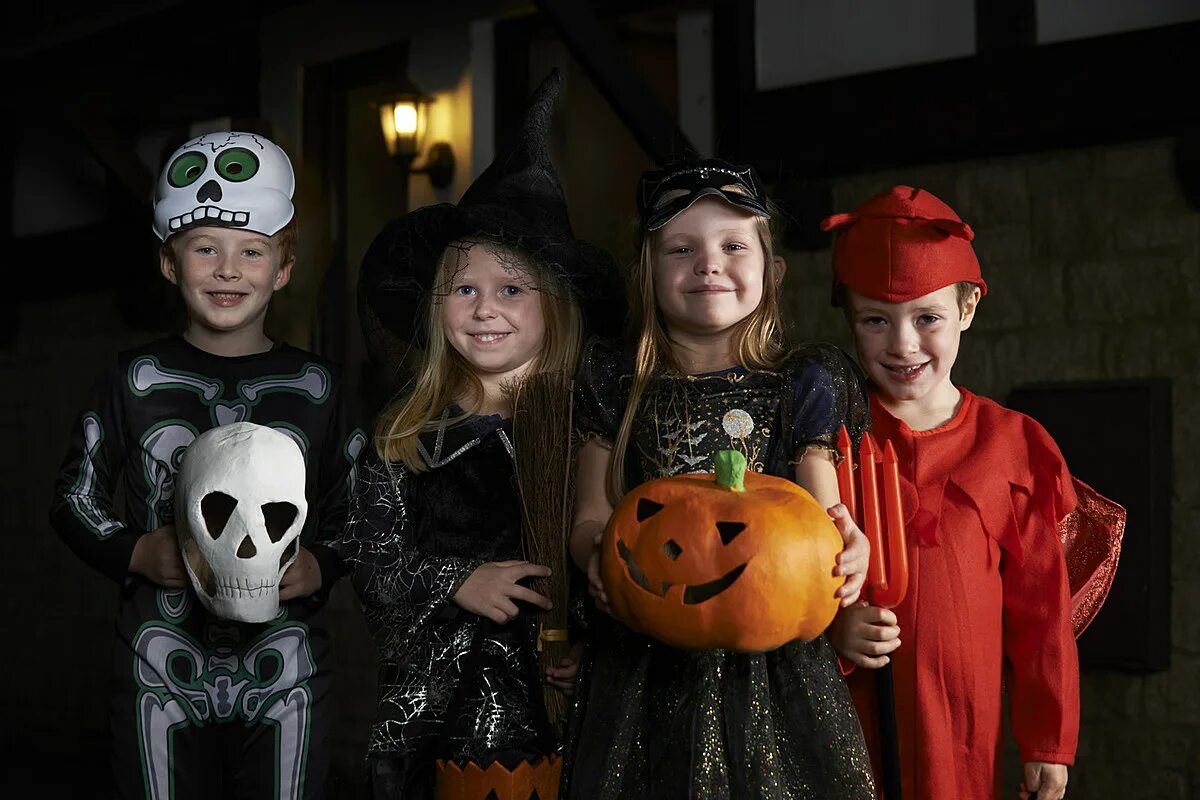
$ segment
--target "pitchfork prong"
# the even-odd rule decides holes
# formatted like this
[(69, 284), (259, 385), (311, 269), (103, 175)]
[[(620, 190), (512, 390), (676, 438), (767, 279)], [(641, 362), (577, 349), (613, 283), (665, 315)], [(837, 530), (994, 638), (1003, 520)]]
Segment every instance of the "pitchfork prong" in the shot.
[(885, 592), (888, 586), (888, 578), (885, 568), (882, 520), (880, 510), (877, 476), (877, 464), (878, 448), (872, 436), (868, 433), (863, 436), (859, 451), (859, 473), (860, 477), (859, 494), (862, 512), (860, 526), (867, 538), (871, 549), (866, 582), (873, 592)]
[(885, 535), (887, 548), (885, 585), (877, 591), (873, 601), (875, 605), (886, 608), (893, 608), (902, 601), (907, 591), (909, 573), (904, 516), (899, 487), (899, 468), (897, 455), (891, 442), (886, 440), (881, 459), (884, 505)]
[(857, 503), (857, 495), (855, 487), (854, 456), (852, 446), (852, 442), (844, 424), (840, 429), (837, 441), (837, 449), (839, 458), (836, 470), (840, 497), (842, 502), (846, 507), (851, 517), (857, 523), (861, 516)]

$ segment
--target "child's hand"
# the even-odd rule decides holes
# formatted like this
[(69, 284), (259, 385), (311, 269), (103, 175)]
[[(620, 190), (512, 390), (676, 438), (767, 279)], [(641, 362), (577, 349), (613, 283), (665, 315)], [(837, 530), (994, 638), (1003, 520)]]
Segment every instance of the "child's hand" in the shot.
[(600, 571), (601, 549), (603, 538), (603, 532), (597, 534), (593, 541), (593, 545), (587, 565), (588, 591), (599, 609), (611, 616), (613, 612), (609, 604)]
[(516, 617), (519, 611), (514, 601), (521, 600), (548, 611), (553, 607), (550, 599), (526, 587), (519, 585), (519, 581), (532, 577), (548, 577), (551, 573), (550, 568), (521, 560), (485, 563), (474, 571), (463, 583), (453, 597), (453, 601), (465, 610), (491, 620), (498, 624), (506, 624)]
[(570, 697), (573, 693), (576, 679), (584, 645), (580, 642), (572, 646), (567, 657), (560, 660), (558, 667), (551, 667), (546, 670), (546, 682)]
[(140, 575), (160, 586), (170, 589), (179, 589), (188, 586), (188, 580), (179, 549), (174, 524), (168, 524), (139, 537), (134, 547), (129, 566), (129, 571)]
[(857, 601), (866, 577), (870, 551), (869, 543), (866, 537), (855, 523), (844, 505), (840, 504), (828, 508), (827, 512), (834, 522), (843, 539), (844, 548), (837, 558), (837, 566), (832, 573), (836, 576), (846, 576), (846, 582), (834, 593), (841, 601), (841, 607), (847, 607)]
[(297, 556), (293, 562), (285, 571), (281, 577), (279, 587), (279, 598), (281, 602), (311, 595), (321, 588), (322, 578), (319, 564), (314, 556), (305, 547), (300, 547)]
[(828, 631), (831, 643), (839, 655), (861, 667), (875, 669), (883, 666), (890, 662), (889, 654), (900, 646), (900, 632), (895, 615), (892, 611), (859, 603), (839, 611)]
[(1068, 766), (1061, 764), (1033, 761), (1024, 764), (1024, 780), (1021, 785), (1019, 795), (1022, 800), (1028, 800), (1036, 794), (1037, 800), (1062, 800), (1065, 796), (1065, 790), (1068, 780)]

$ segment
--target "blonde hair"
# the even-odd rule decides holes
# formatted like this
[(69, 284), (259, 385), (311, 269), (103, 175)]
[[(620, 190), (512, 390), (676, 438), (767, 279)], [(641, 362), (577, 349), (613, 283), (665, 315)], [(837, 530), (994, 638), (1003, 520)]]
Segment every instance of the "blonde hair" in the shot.
[[(682, 374), (682, 370), (671, 348), (654, 290), (653, 269), (654, 255), (661, 240), (661, 229), (654, 231), (641, 231), (640, 258), (631, 266), (629, 278), (630, 321), (637, 343), (633, 378), (629, 396), (614, 445), (607, 483), (609, 499), (615, 503), (625, 492), (624, 462), (639, 404), (652, 380), (663, 372)], [(759, 304), (752, 313), (736, 324), (731, 332), (732, 350), (738, 364), (749, 369), (773, 369), (781, 363), (785, 354), (782, 323), (778, 301), (779, 268), (775, 262), (774, 240), (775, 208), (767, 205), (772, 214), (770, 218), (754, 217), (764, 259), (763, 290)], [(667, 196), (658, 205), (670, 200)]]
[[(386, 463), (399, 461), (415, 473), (428, 469), (420, 455), (417, 436), (424, 432), (459, 423), (478, 410), (483, 400), (483, 386), (467, 362), (448, 341), (443, 329), (443, 294), (438, 290), (448, 287), (460, 269), (460, 258), (467, 257), (470, 247), (481, 246), (536, 280), (546, 327), (542, 346), (527, 375), (553, 371), (573, 375), (579, 357), (582, 322), (578, 301), (563, 282), (524, 252), (502, 243), (484, 239), (472, 239), (450, 243), (443, 252), (437, 263), (430, 300), (425, 309), (426, 348), (415, 377), (408, 391), (391, 402), (380, 415), (375, 426), (374, 441), (376, 452)], [(452, 402), (466, 398), (463, 415), (443, 419), (442, 413)]]

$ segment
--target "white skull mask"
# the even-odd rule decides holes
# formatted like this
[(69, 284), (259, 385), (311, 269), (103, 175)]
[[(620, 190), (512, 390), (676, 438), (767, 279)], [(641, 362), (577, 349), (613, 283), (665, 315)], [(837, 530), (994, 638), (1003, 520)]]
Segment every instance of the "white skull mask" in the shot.
[(267, 622), (276, 616), (279, 609), (279, 579), (298, 554), (298, 538), (306, 517), (304, 457), (296, 443), (284, 433), (252, 423), (240, 422), (212, 429), (199, 436), (186, 450), (176, 482), (176, 528), (183, 560), (201, 602), (217, 616), (247, 622)]
[(212, 226), (240, 228), (272, 236), (294, 217), (292, 198), (295, 182), (292, 166), (285, 152), (262, 135), (236, 132), (208, 133), (185, 144), (172, 154), (160, 176), (156, 191), (154, 211), (154, 232), (163, 240), (176, 233), (193, 227)]

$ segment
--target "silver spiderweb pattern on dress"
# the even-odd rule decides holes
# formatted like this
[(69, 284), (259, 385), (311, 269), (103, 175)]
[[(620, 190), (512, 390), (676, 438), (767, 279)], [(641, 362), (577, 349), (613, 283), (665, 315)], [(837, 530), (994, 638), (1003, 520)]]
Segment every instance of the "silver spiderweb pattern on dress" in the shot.
[[(406, 754), (444, 736), (454, 758), (479, 760), (486, 752), (520, 746), (536, 736), (526, 684), (517, 679), (525, 667), (513, 636), (487, 636), (488, 625), (482, 618), (450, 606), (452, 596), (482, 561), (424, 554), (407, 541), (411, 512), (405, 501), (406, 470), (399, 464), (385, 464), (372, 454), (364, 458), (340, 548), (364, 607), (365, 618), (378, 647), (380, 713), (370, 732), (368, 749), (371, 753)], [(471, 691), (455, 693), (477, 634), (480, 648), (469, 683)], [(457, 697), (456, 708), (447, 707)]]

